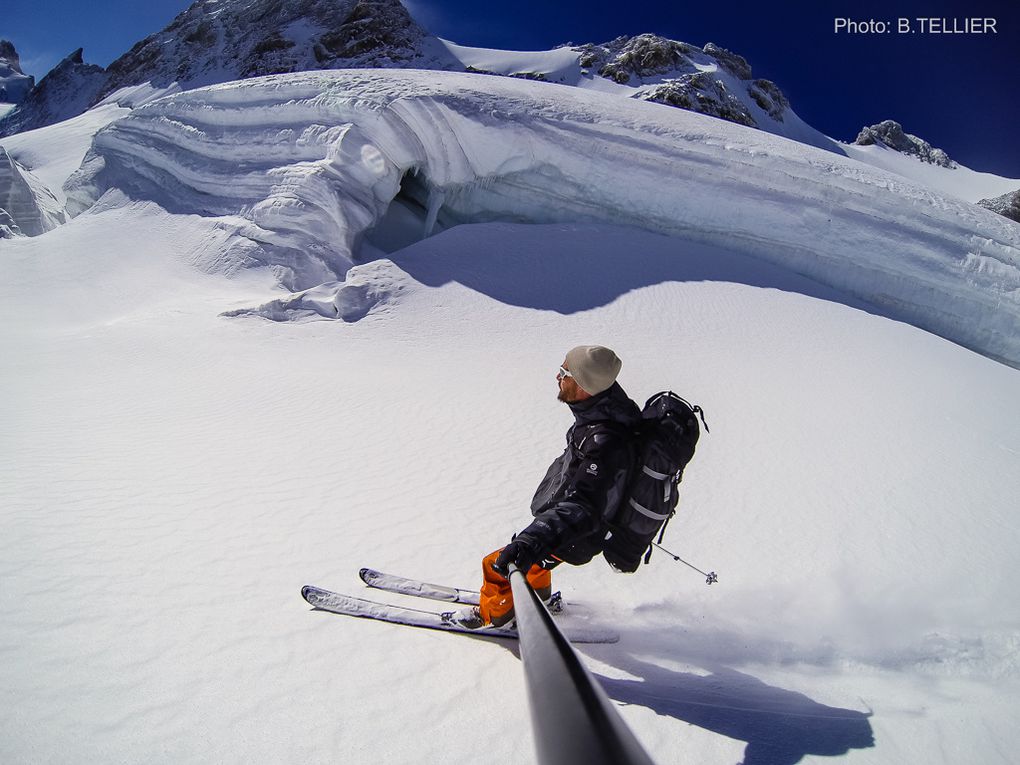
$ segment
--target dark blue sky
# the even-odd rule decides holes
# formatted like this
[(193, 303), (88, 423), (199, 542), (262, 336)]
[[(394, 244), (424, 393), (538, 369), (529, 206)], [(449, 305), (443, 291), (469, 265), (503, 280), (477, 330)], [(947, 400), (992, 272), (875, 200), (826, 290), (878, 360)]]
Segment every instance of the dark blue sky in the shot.
[[(436, 34), (462, 44), (522, 50), (547, 49), (563, 42), (604, 42), (619, 35), (652, 32), (700, 46), (710, 41), (746, 56), (757, 76), (777, 81), (802, 119), (834, 138), (852, 141), (861, 127), (890, 117), (969, 167), (1020, 178), (1020, 0), (922, 0), (848, 0), (844, 2), (654, 2), (607, 0), (521, 0), (492, 4), (469, 0), (406, 0), (420, 22)], [(138, 40), (163, 27), (190, 3), (183, 0), (7, 0), (0, 16), (0, 37), (13, 40), (21, 55), (24, 70), (39, 77), (76, 47), (85, 47), (85, 61), (106, 66)], [(918, 17), (956, 19), (993, 18), (996, 34), (952, 34), (920, 31)], [(891, 32), (835, 32), (835, 18), (850, 18), (864, 28), (869, 20), (890, 23)], [(896, 33), (898, 18), (909, 19), (914, 33)]]

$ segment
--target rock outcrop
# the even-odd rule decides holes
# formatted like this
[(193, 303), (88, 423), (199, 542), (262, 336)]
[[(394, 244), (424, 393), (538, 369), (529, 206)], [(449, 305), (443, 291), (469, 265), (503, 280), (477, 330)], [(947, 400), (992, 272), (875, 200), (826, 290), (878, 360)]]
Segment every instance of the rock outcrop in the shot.
[(35, 84), (34, 76), (26, 75), (21, 69), (19, 56), (13, 44), (6, 40), (0, 39), (0, 103), (21, 103)]
[(730, 92), (723, 81), (703, 72), (692, 74), (684, 74), (677, 78), (670, 79), (641, 94), (642, 99), (677, 107), (716, 117), (751, 127), (757, 127), (757, 123), (742, 100)]
[(598, 75), (621, 84), (669, 73), (693, 72), (697, 70), (689, 56), (699, 50), (693, 46), (647, 33), (633, 37), (622, 36), (602, 45), (589, 44), (576, 47), (580, 55), (579, 62), (583, 68), (596, 71)]
[(701, 49), (691, 45), (650, 34), (620, 37), (601, 45), (585, 45), (575, 48), (579, 53), (579, 63), (584, 68), (619, 84), (640, 87), (638, 98), (701, 113), (751, 127), (762, 127), (752, 108), (753, 103), (774, 121), (781, 123), (790, 104), (775, 83), (764, 79), (752, 80), (752, 66), (741, 56), (709, 42)]
[(1020, 223), (1020, 189), (994, 198), (978, 200), (977, 204), (1014, 221)]
[(82, 113), (98, 100), (97, 96), (106, 79), (103, 67), (84, 63), (82, 55), (83, 51), (79, 48), (64, 59), (41, 80), (29, 93), (22, 103), (0, 121), (0, 136), (12, 134), (59, 122)]
[(944, 151), (933, 146), (919, 137), (905, 133), (901, 125), (893, 120), (885, 120), (882, 122), (862, 129), (854, 142), (857, 145), (867, 146), (879, 143), (899, 152), (916, 157), (922, 161), (948, 168), (957, 168), (957, 163), (950, 159)]

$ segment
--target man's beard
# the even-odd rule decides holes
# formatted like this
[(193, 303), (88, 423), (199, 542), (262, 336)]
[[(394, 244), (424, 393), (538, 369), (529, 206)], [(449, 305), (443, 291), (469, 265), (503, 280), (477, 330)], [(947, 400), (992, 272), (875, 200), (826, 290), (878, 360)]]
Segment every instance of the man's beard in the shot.
[(558, 401), (568, 404), (575, 403), (577, 400), (577, 391), (570, 386), (564, 385), (560, 385), (557, 397)]

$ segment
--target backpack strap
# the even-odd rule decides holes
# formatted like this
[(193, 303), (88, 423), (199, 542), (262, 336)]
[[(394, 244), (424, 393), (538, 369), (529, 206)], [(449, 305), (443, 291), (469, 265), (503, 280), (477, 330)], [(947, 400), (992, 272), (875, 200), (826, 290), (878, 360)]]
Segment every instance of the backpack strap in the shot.
[[(664, 534), (669, 521), (675, 513), (675, 509), (669, 513), (664, 522), (659, 534), (658, 543), (660, 546), (664, 538)], [(644, 559), (645, 564), (648, 564), (654, 547), (650, 544), (645, 554)]]
[(626, 427), (618, 423), (606, 422), (599, 422), (590, 424), (585, 426), (579, 441), (572, 443), (573, 448), (579, 453), (583, 453), (584, 446), (589, 439), (596, 439), (600, 436), (610, 435), (625, 438), (630, 432)]
[(710, 433), (710, 430), (704, 417), (704, 410), (698, 405), (693, 405), (685, 399), (670, 391), (668, 394), (674, 397), (688, 406), (694, 414), (697, 414), (700, 419), (705, 431)]
[(704, 427), (706, 432), (711, 432), (704, 417), (704, 410), (698, 405), (693, 405), (687, 400), (670, 390), (668, 391), (663, 391), (655, 395), (646, 402), (646, 408), (652, 405), (662, 397), (672, 398), (681, 402), (700, 418), (701, 422)]
[(692, 411), (698, 415), (707, 433), (710, 433), (710, 430), (704, 417), (704, 410), (698, 405), (692, 406)]
[(632, 498), (629, 501), (630, 506), (636, 510), (641, 514), (649, 518), (660, 521), (667, 521), (672, 516), (673, 512), (666, 514), (658, 514), (641, 505)]
[(666, 480), (672, 477), (671, 475), (658, 472), (653, 470), (645, 464), (642, 468), (642, 472), (654, 479), (662, 481)]

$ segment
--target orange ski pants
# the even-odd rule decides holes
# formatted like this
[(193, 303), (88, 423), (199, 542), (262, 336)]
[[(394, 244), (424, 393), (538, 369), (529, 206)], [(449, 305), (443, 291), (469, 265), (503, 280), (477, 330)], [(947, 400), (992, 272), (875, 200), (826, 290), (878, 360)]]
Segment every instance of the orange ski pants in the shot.
[[(492, 566), (502, 550), (502, 548), (487, 555), (482, 562), (483, 582), (480, 592), (479, 610), (481, 618), (485, 623), (500, 626), (510, 621), (513, 617), (513, 597), (509, 580), (493, 570)], [(536, 564), (531, 567), (526, 576), (527, 581), (542, 599), (548, 599), (551, 593), (551, 571), (540, 567)]]

